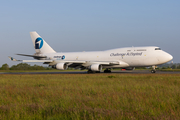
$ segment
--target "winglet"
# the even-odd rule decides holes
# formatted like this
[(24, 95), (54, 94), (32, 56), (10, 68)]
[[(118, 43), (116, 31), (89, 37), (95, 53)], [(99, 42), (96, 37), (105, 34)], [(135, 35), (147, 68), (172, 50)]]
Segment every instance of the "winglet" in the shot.
[(18, 60), (14, 58), (9, 56), (8, 58), (12, 61), (20, 61), (22, 60)]

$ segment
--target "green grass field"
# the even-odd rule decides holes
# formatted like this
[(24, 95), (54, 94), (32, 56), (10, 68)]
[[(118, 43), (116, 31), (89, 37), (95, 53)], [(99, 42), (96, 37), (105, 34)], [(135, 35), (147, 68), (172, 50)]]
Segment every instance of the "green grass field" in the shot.
[(55, 69), (51, 70), (0, 70), (0, 72), (12, 73), (19, 72), (63, 72), (76, 71), (88, 71), (86, 70), (60, 70)]
[(73, 119), (103, 119), (101, 120), (108, 119), (112, 120), (117, 119), (180, 119), (180, 74), (145, 74), (147, 75), (139, 74), (58, 74), (54, 75), (49, 74), (45, 75), (0, 75), (0, 119), (4, 120), (5, 119), (46, 119), (50, 120), (65, 119), (69, 120)]

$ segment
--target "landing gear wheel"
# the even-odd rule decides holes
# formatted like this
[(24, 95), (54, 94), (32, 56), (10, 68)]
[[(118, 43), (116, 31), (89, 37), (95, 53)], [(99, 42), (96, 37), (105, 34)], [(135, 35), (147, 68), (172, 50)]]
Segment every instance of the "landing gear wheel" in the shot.
[(151, 73), (156, 73), (156, 70), (151, 70)]
[(88, 70), (87, 73), (100, 73), (100, 71), (96, 71)]
[(100, 73), (100, 71), (96, 71), (96, 73)]
[(111, 73), (111, 70), (110, 69), (106, 69), (105, 68), (104, 73)]
[(92, 70), (88, 70), (87, 73), (93, 73), (93, 71)]
[(152, 66), (151, 74), (152, 73), (156, 73), (156, 66)]

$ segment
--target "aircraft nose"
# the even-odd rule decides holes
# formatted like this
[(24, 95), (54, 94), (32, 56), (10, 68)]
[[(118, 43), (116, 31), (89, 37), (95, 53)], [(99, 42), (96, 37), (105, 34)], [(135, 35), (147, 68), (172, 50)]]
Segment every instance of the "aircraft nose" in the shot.
[(171, 61), (173, 58), (173, 56), (168, 53), (167, 53), (163, 51), (160, 56), (159, 54), (157, 58), (159, 62), (161, 64)]
[(173, 56), (168, 53), (165, 53), (164, 58), (164, 60), (168, 62), (172, 60), (173, 58)]
[(169, 61), (173, 59), (173, 56), (169, 54), (167, 59), (169, 59)]

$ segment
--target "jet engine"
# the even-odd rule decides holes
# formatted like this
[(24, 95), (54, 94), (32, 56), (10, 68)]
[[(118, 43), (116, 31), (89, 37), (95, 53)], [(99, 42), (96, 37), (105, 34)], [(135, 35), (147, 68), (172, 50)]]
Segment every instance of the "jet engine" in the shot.
[(93, 64), (90, 66), (90, 70), (95, 71), (101, 71), (102, 69), (102, 65), (98, 64)]
[(56, 65), (56, 69), (61, 70), (65, 70), (69, 67), (64, 63), (59, 63)]

